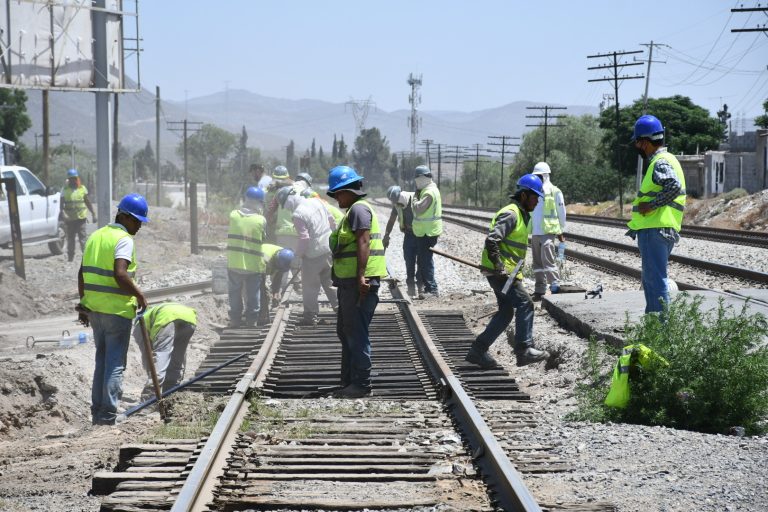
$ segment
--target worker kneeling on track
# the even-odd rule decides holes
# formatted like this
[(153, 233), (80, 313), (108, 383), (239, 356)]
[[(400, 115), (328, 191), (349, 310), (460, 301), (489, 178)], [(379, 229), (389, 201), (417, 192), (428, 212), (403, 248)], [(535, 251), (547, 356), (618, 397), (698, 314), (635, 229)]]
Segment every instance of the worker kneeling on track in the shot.
[(538, 177), (528, 174), (518, 179), (516, 191), (511, 197), (512, 201), (496, 213), (492, 219), (482, 255), (481, 265), (487, 269), (486, 277), (496, 297), (499, 309), (493, 316), (483, 332), (475, 340), (466, 356), (467, 361), (485, 368), (493, 368), (497, 363), (488, 351), (498, 336), (504, 332), (517, 313), (513, 348), (516, 355), (517, 367), (548, 359), (549, 353), (533, 347), (532, 333), (534, 314), (534, 306), (531, 298), (523, 286), (520, 267), (526, 256), (530, 215), (543, 195), (542, 182)]
[(378, 290), (381, 278), (387, 275), (384, 251), (378, 220), (374, 210), (364, 199), (365, 193), (362, 189), (362, 178), (351, 167), (339, 166), (330, 170), (328, 181), (328, 195), (336, 199), (340, 208), (346, 208), (346, 213), (337, 229), (331, 234), (330, 245), (333, 255), (333, 280), (338, 289), (337, 334), (341, 342), (342, 352), (340, 390), (334, 396), (341, 398), (356, 398), (371, 395), (371, 346), (369, 334), (369, 327), (378, 303)]
[[(154, 355), (154, 363), (158, 381), (163, 393), (182, 382), (184, 375), (187, 348), (190, 340), (196, 329), (197, 317), (195, 309), (178, 303), (169, 302), (149, 307), (144, 313), (144, 317), (151, 342)], [(146, 353), (146, 346), (140, 324), (137, 322), (133, 330), (133, 336), (138, 345), (141, 352), (143, 366), (148, 378), (141, 395), (142, 402), (155, 396), (153, 384), (150, 373), (149, 359), (150, 355)]]
[(332, 289), (331, 274), (332, 263), (329, 242), (331, 231), (330, 225), (332, 218), (326, 209), (319, 201), (311, 201), (298, 194), (293, 187), (285, 187), (278, 190), (277, 197), (280, 206), (292, 212), (292, 219), (298, 238), (295, 257), (301, 259), (302, 292), (303, 306), (304, 310), (301, 325), (317, 325), (319, 309), (318, 302), (318, 296), (322, 286), (333, 309), (337, 308), (338, 302)]
[[(275, 308), (281, 297), (281, 289), (284, 275), (290, 270), (294, 257), (294, 253), (291, 249), (285, 248), (272, 244), (262, 244), (262, 260), (264, 268), (264, 274), (260, 286), (260, 299), (261, 307), (258, 320), (257, 325), (264, 325), (268, 324), (270, 320), (269, 311), (270, 297)], [(271, 282), (270, 286), (272, 294), (268, 289), (266, 279), (269, 275)]]

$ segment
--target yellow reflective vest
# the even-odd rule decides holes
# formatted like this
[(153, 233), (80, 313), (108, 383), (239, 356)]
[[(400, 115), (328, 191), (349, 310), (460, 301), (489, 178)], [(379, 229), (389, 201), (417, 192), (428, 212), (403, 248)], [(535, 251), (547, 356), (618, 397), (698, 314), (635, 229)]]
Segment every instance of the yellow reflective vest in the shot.
[(640, 367), (647, 369), (654, 367), (667, 367), (669, 364), (666, 360), (651, 349), (642, 344), (627, 345), (622, 349), (622, 353), (613, 371), (612, 380), (609, 392), (605, 400), (605, 404), (610, 407), (625, 408), (629, 402), (631, 397), (630, 388), (630, 378), (634, 368)]
[[(81, 301), (82, 305), (97, 313), (111, 314), (130, 319), (135, 317), (137, 302), (136, 298), (127, 291), (121, 290), (114, 276), (115, 249), (120, 239), (131, 236), (128, 232), (114, 224), (110, 224), (93, 232), (86, 242), (81, 266), (84, 284), (84, 295)], [(127, 270), (129, 277), (134, 278), (136, 270), (135, 246)]]
[(414, 235), (418, 237), (431, 236), (439, 236), (443, 232), (441, 195), (439, 190), (435, 184), (432, 183), (421, 191), (420, 196), (428, 195), (433, 199), (428, 209), (420, 214), (415, 211), (412, 226)]
[[(675, 156), (666, 151), (660, 151), (650, 161), (636, 198), (633, 202), (632, 215), (627, 227), (633, 230), (670, 227), (679, 232), (681, 230), (686, 201), (685, 179), (681, 165)], [(652, 179), (654, 166), (659, 159), (665, 160), (672, 166), (681, 185), (681, 193), (669, 204), (655, 209), (646, 215), (640, 215), (639, 210), (639, 203), (652, 201), (663, 188), (659, 185), (655, 184)]]
[(67, 185), (64, 189), (63, 194), (63, 209), (66, 219), (72, 221), (80, 219), (86, 219), (88, 211), (85, 201), (88, 191), (86, 187), (82, 185), (74, 189)]
[(196, 310), (192, 308), (178, 303), (169, 302), (153, 306), (148, 307), (144, 315), (149, 333), (150, 339), (154, 340), (160, 330), (170, 323), (179, 320), (183, 321), (196, 326)]
[(550, 184), (545, 193), (542, 215), (542, 230), (547, 234), (561, 234), (562, 232), (557, 209), (556, 200), (556, 196), (561, 190), (555, 186)]
[[(516, 215), (517, 221), (514, 230), (506, 235), (505, 239), (499, 244), (500, 259), (504, 266), (506, 272), (512, 272), (519, 261), (526, 257), (530, 218), (526, 223), (523, 213), (518, 204), (513, 202), (498, 211), (494, 216), (489, 227), (489, 233), (494, 230), (498, 217), (502, 214), (508, 212), (512, 212)], [(490, 270), (496, 270), (488, 255), (487, 249), (484, 248), (482, 255), (481, 265)], [(523, 278), (521, 269), (516, 275), (519, 280)]]
[[(348, 217), (351, 207), (349, 207), (340, 224), (330, 237), (329, 242), (333, 255), (333, 273), (338, 278), (357, 278), (357, 246), (356, 237), (349, 224)], [(368, 277), (383, 277), (387, 275), (384, 247), (377, 217), (372, 207), (362, 199), (355, 202), (354, 205), (363, 205), (371, 211), (371, 224), (369, 248), (370, 252), (364, 275)]]
[(229, 269), (240, 270), (257, 273), (263, 273), (265, 269), (262, 256), (262, 244), (266, 221), (264, 217), (258, 213), (239, 210), (233, 210), (230, 215), (229, 230), (227, 240), (227, 256)]

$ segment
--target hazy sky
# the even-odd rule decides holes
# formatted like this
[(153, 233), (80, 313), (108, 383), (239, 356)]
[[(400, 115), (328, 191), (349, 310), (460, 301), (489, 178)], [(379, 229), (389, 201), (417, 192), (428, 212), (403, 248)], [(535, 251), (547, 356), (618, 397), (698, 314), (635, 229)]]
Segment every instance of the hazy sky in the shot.
[[(754, 27), (768, 22), (765, 13), (730, 13), (732, 6), (757, 6), (757, 1), (699, 0), (648, 2), (610, 0), (560, 1), (411, 1), (392, 0), (370, 1), (152, 0), (140, 2), (140, 28), (144, 51), (141, 57), (142, 85), (151, 90), (158, 84), (165, 99), (183, 100), (229, 89), (243, 89), (267, 96), (294, 99), (308, 98), (337, 102), (371, 97), (381, 110), (409, 109), (407, 78), (410, 72), (423, 74), (422, 109), (471, 111), (523, 100), (545, 103), (597, 105), (605, 94), (612, 93), (612, 82), (587, 82), (607, 75), (606, 71), (588, 71), (586, 67), (607, 64), (608, 59), (586, 59), (589, 54), (646, 49), (640, 43), (662, 43), (670, 46), (655, 49), (651, 67), (650, 97), (684, 94), (714, 113), (724, 101), (733, 113), (759, 114), (768, 95), (768, 33), (730, 33), (731, 28)], [(625, 105), (643, 95), (644, 80), (625, 80), (619, 90), (620, 104)], [(624, 68), (623, 74), (646, 74), (646, 65)], [(647, 60), (647, 53), (636, 56)]]

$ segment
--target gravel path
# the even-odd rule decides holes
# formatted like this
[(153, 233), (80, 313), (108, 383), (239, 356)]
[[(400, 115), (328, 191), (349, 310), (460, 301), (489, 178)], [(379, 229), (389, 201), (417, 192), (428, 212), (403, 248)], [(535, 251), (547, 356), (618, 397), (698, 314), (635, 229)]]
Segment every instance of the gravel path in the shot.
[[(554, 453), (569, 461), (575, 468), (571, 472), (524, 476), (526, 483), (539, 500), (554, 503), (608, 501), (616, 504), (619, 511), (768, 511), (768, 436), (745, 438), (703, 434), (666, 428), (619, 424), (599, 424), (565, 421), (566, 415), (575, 410), (574, 385), (580, 380), (586, 342), (560, 327), (538, 306), (534, 322), (534, 339), (537, 346), (561, 353), (561, 362), (555, 370), (545, 370), (543, 364), (516, 368), (509, 345), (501, 338), (490, 348), (495, 358), (509, 370), (532, 397), (531, 408), (538, 422), (537, 427), (522, 430), (503, 442), (525, 444), (534, 442), (555, 446)], [(489, 319), (477, 317), (495, 311), (495, 302), (487, 284), (478, 271), (436, 256), (436, 276), (442, 297), (416, 301), (417, 307), (462, 309), (476, 335), (484, 328)], [(765, 251), (687, 239), (674, 252), (758, 269), (768, 266)], [(567, 279), (588, 288), (602, 282), (606, 291), (639, 290), (637, 280), (600, 272), (573, 260), (566, 263)], [(479, 261), (484, 235), (448, 223), (437, 248), (472, 261)], [(570, 232), (631, 243), (619, 229), (569, 223)], [(395, 227), (386, 260), (395, 275), (404, 279), (400, 234)], [(715, 287), (718, 278), (698, 274), (695, 280)], [(509, 404), (486, 402), (481, 408), (504, 408)], [(380, 218), (388, 218), (387, 208), (378, 208)], [(606, 369), (616, 361), (607, 358), (604, 362)], [(526, 277), (526, 287), (532, 291), (533, 282)], [(618, 257), (631, 259), (635, 257), (618, 253)], [(761, 266), (746, 263), (759, 260)], [(727, 284), (719, 281), (718, 289)], [(579, 244), (578, 250), (588, 251)]]

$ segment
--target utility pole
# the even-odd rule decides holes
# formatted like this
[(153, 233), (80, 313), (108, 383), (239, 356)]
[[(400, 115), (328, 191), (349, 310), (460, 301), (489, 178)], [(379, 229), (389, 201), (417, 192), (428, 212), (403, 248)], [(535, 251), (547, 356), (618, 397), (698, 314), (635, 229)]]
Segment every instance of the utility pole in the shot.
[[(201, 122), (191, 122), (186, 119), (179, 121), (168, 121), (170, 131), (183, 131), (183, 143), (184, 177), (183, 192), (184, 190), (184, 206), (187, 207), (188, 161), (188, 153), (187, 146), (188, 132), (191, 131), (195, 133), (200, 130)], [(177, 127), (181, 124), (181, 128)]]
[(370, 108), (376, 109), (376, 105), (369, 95), (369, 98), (364, 100), (359, 100), (351, 99), (345, 103), (345, 112), (348, 105), (352, 109), (352, 113), (355, 121), (356, 133), (356, 138), (364, 130)]
[[(37, 153), (38, 149), (38, 139), (42, 139), (45, 135), (44, 133), (36, 133), (34, 134), (35, 140), (35, 150)], [(51, 133), (53, 134), (48, 134), (48, 137), (55, 137), (60, 136), (60, 133)]]
[(75, 161), (75, 143), (79, 143), (83, 144), (86, 142), (82, 139), (70, 139), (69, 142), (70, 148), (71, 164), (71, 168), (76, 168)]
[(437, 179), (437, 185), (438, 189), (440, 189), (441, 183), (441, 171), (442, 149), (442, 144), (438, 143), (437, 145), (438, 149), (438, 158)]
[[(746, 8), (742, 7), (738, 8), (732, 8), (729, 12), (762, 12), (768, 16), (768, 8), (761, 6), (759, 3), (758, 6), (753, 8)], [(761, 26), (759, 25), (754, 28), (731, 29), (731, 33), (746, 32), (759, 32), (768, 33), (768, 28), (765, 23)]]
[[(666, 63), (666, 61), (653, 61), (653, 51), (654, 47), (669, 47), (669, 45), (657, 43), (654, 43), (651, 39), (650, 43), (641, 43), (641, 46), (647, 46), (649, 53), (647, 63), (647, 67), (645, 79), (645, 87), (643, 99), (643, 115), (647, 114), (648, 96), (650, 77), (651, 69), (651, 65), (653, 62)], [(643, 158), (638, 154), (637, 161), (636, 184), (636, 190), (639, 190), (642, 179), (643, 171)], [(641, 59), (633, 58), (634, 61), (639, 62), (646, 62)]]
[(643, 75), (620, 75), (620, 69), (630, 66), (642, 65), (642, 62), (637, 62), (625, 63), (619, 61), (619, 57), (641, 53), (641, 50), (626, 52), (618, 52), (614, 51), (609, 53), (591, 55), (587, 56), (588, 59), (597, 58), (609, 58), (611, 62), (607, 65), (588, 67), (588, 70), (599, 70), (608, 69), (612, 71), (611, 76), (606, 76), (602, 78), (588, 80), (588, 82), (613, 81), (614, 87), (615, 109), (615, 125), (617, 170), (619, 198), (619, 217), (623, 217), (623, 194), (622, 171), (621, 152), (619, 140), (620, 136), (620, 118), (618, 88), (620, 80), (639, 79), (645, 78)]
[(49, 184), (49, 136), (49, 89), (42, 89), (42, 110), (43, 146), (43, 181), (47, 187)]
[(460, 156), (463, 162), (464, 155), (463, 151), (469, 148), (461, 146), (453, 146), (453, 154), (448, 157), (453, 156), (454, 170), (454, 177), (453, 198), (454, 204), (457, 200), (458, 196), (457, 192), (458, 174), (458, 167)]
[[(156, 85), (156, 150), (155, 148), (156, 156), (156, 179), (157, 183), (156, 188), (156, 205), (160, 206), (161, 190), (161, 175), (160, 152), (160, 112), (161, 108), (160, 91), (160, 87)], [(206, 194), (208, 193), (208, 189), (206, 189)]]
[(555, 110), (566, 110), (568, 107), (561, 107), (546, 105), (542, 106), (526, 107), (527, 110), (538, 110), (543, 111), (544, 115), (526, 115), (526, 118), (535, 119), (544, 119), (543, 123), (535, 124), (527, 124), (526, 127), (544, 127), (544, 146), (543, 150), (544, 154), (543, 160), (546, 161), (548, 156), (548, 128), (553, 127), (551, 128), (563, 127), (559, 124), (549, 124), (549, 120), (554, 120), (556, 121), (567, 116), (564, 115), (550, 115), (548, 111)]
[(431, 160), (430, 145), (434, 143), (434, 140), (430, 139), (424, 139), (420, 142), (425, 146), (426, 166), (431, 168)]
[(409, 102), (411, 106), (411, 113), (408, 119), (408, 123), (411, 133), (411, 151), (413, 157), (416, 153), (416, 143), (419, 130), (421, 126), (421, 118), (417, 115), (418, 107), (421, 102), (421, 95), (419, 91), (422, 84), (422, 75), (415, 77), (413, 73), (410, 73), (407, 82), (411, 87), (411, 92), (409, 96)]
[[(471, 148), (467, 148), (473, 150), (474, 150), (475, 174), (475, 191), (474, 206), (479, 206), (479, 175), (480, 151), (483, 150), (481, 144), (473, 144)], [(468, 155), (467, 156), (471, 155), (471, 153)]]
[(519, 147), (521, 144), (507, 142), (513, 140), (519, 140), (521, 137), (513, 137), (505, 135), (499, 136), (489, 136), (488, 138), (496, 140), (501, 140), (501, 142), (489, 142), (488, 146), (501, 146), (501, 150), (495, 149), (488, 149), (487, 152), (492, 153), (496, 153), (501, 155), (501, 169), (500, 190), (499, 209), (504, 205), (504, 194), (505, 190), (504, 183), (504, 167), (505, 155), (508, 154), (512, 155), (516, 153), (507, 153), (506, 148), (509, 147)]

